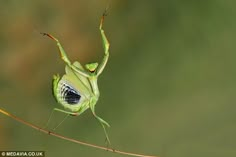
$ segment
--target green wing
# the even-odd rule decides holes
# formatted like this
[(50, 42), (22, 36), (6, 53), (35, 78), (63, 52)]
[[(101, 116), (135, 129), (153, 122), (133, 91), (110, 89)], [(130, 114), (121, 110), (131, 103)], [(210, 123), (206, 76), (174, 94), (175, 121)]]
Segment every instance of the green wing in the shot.
[[(86, 94), (90, 96), (92, 92), (91, 86), (88, 80), (89, 79), (79, 74), (74, 71), (68, 66), (66, 66), (65, 68), (66, 74), (62, 77), (65, 77), (70, 80), (70, 81), (74, 83), (76, 89), (80, 89), (81, 92)], [(84, 70), (80, 63), (76, 61), (76, 62), (73, 63), (73, 65), (82, 70)]]
[[(90, 84), (88, 80), (89, 79), (85, 77), (79, 74), (80, 73), (73, 72), (81, 81), (84, 85), (85, 87), (86, 85), (87, 90), (91, 91), (92, 93), (92, 89)], [(84, 69), (80, 63), (76, 61), (72, 64), (79, 69), (84, 70)]]

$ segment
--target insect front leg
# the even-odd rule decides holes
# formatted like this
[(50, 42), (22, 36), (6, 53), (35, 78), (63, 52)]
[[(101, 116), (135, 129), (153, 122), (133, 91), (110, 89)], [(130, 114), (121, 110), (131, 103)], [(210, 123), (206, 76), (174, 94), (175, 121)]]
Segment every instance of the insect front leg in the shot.
[(109, 56), (109, 47), (110, 45), (108, 40), (103, 29), (103, 24), (105, 16), (107, 16), (107, 12), (105, 11), (102, 16), (99, 28), (101, 33), (104, 50), (104, 54), (105, 53), (104, 57), (98, 68), (97, 73), (97, 75), (100, 75), (105, 67), (107, 63)]
[(72, 64), (71, 63), (67, 56), (67, 55), (60, 43), (59, 40), (50, 34), (46, 33), (40, 33), (45, 36), (45, 35), (54, 40), (54, 42), (55, 40), (59, 49), (62, 60), (68, 65)]
[(50, 34), (46, 33), (42, 33), (40, 34), (45, 35), (47, 36), (53, 40), (56, 41), (57, 45), (59, 49), (60, 54), (63, 61), (71, 68), (78, 73), (86, 77), (89, 77), (90, 76), (87, 72), (82, 69), (77, 68), (77, 67), (72, 64), (71, 63), (68, 57), (67, 56), (67, 55), (59, 41), (59, 40)]

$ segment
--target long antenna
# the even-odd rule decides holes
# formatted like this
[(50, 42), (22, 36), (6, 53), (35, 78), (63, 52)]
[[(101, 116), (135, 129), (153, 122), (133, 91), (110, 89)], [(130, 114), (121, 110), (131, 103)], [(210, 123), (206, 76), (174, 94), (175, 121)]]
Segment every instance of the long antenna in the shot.
[(8, 112), (1, 109), (0, 108), (0, 113), (1, 113), (9, 117), (10, 117), (19, 122), (34, 129), (49, 135), (51, 135), (58, 138), (75, 143), (82, 145), (99, 149), (115, 153), (120, 154), (131, 156), (142, 157), (157, 157), (159, 156), (154, 156), (139, 154), (117, 150), (101, 146), (100, 146), (93, 144), (80, 141), (72, 138), (66, 137), (62, 135), (47, 130), (39, 127), (24, 120)]

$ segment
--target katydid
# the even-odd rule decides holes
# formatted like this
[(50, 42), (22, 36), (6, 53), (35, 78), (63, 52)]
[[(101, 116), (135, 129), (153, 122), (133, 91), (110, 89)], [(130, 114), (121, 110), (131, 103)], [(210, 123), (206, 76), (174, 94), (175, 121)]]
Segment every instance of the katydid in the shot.
[(64, 74), (61, 78), (58, 74), (53, 76), (53, 94), (58, 103), (62, 105), (64, 109), (55, 108), (52, 110), (62, 112), (71, 115), (80, 115), (85, 111), (90, 108), (95, 118), (99, 121), (102, 126), (104, 130), (105, 135), (108, 142), (110, 145), (110, 142), (105, 126), (110, 127), (110, 125), (103, 119), (96, 115), (95, 110), (95, 106), (98, 100), (100, 95), (97, 83), (98, 76), (102, 73), (107, 63), (109, 56), (109, 43), (103, 29), (103, 24), (104, 18), (106, 15), (106, 11), (102, 16), (99, 27), (101, 35), (105, 54), (103, 59), (100, 64), (96, 63), (90, 63), (85, 65), (85, 69), (77, 60), (72, 64), (63, 48), (60, 43), (59, 40), (50, 34), (46, 33), (41, 33), (47, 36), (52, 39), (56, 42), (62, 59), (66, 65), (65, 70), (66, 74)]

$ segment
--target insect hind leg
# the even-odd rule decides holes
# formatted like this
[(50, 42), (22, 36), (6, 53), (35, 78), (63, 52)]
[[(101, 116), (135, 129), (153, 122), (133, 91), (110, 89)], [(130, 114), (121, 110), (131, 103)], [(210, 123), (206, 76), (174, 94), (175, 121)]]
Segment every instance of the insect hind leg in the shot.
[(56, 108), (52, 108), (54, 109), (52, 110), (50, 115), (45, 126), (42, 128), (47, 128), (51, 119), (52, 119), (54, 112), (54, 111), (58, 111), (64, 113), (66, 113), (67, 114), (61, 122), (54, 128), (52, 129), (54, 130), (60, 126), (66, 119), (69, 115), (74, 116), (78, 116), (78, 114), (76, 113), (65, 111), (61, 109)]
[(92, 113), (97, 120), (98, 120), (102, 127), (103, 128), (106, 139), (106, 141), (107, 141), (110, 146), (111, 144), (108, 134), (106, 130), (106, 127), (104, 126), (110, 127), (110, 125), (104, 120), (98, 116), (96, 115), (94, 105), (91, 105), (90, 103), (90, 108), (92, 112)]
[(43, 126), (44, 129), (48, 127), (50, 121), (53, 115), (55, 110), (53, 109), (51, 112), (49, 117), (44, 127)]

